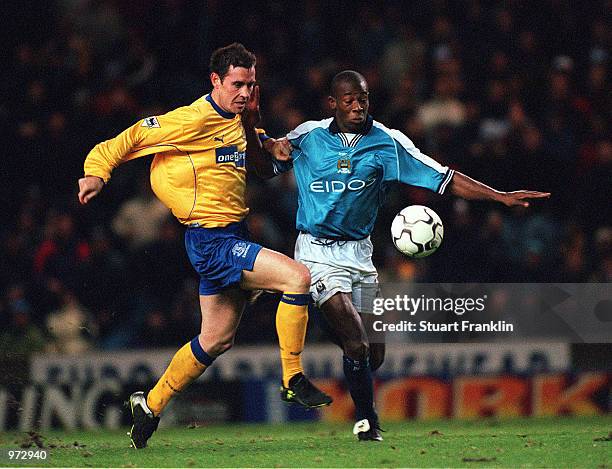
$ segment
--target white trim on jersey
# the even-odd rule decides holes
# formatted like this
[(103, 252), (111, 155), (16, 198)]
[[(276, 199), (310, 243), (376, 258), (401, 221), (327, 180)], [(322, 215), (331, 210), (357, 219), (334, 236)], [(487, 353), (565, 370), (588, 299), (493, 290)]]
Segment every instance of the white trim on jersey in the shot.
[(338, 135), (342, 142), (344, 146), (349, 147), (356, 147), (359, 142), (363, 136), (363, 134), (345, 133), (340, 132), (336, 135)]
[(397, 181), (400, 182), (400, 170), (399, 157), (399, 153), (397, 147), (398, 142), (394, 139), (392, 138), (393, 144), (394, 142), (394, 146), (396, 157), (396, 167)]
[(352, 139), (350, 142), (349, 146), (354, 147), (356, 147), (359, 142), (363, 137), (363, 134), (356, 134)]
[(292, 140), (298, 138), (303, 135), (308, 133), (317, 128), (328, 128), (334, 118), (329, 118), (324, 120), (316, 121), (307, 121), (297, 126), (294, 130), (290, 131), (287, 135), (287, 139)]
[[(316, 121), (307, 121), (299, 125), (293, 130), (289, 132), (286, 136), (287, 139), (290, 140), (296, 139), (303, 135), (307, 135), (304, 139), (308, 138), (310, 133), (314, 130), (318, 128), (328, 128), (334, 118), (329, 118), (324, 120)], [(297, 160), (302, 154), (301, 152), (297, 158), (293, 158), (293, 161)]]
[(440, 164), (430, 157), (422, 153), (407, 136), (404, 135), (401, 131), (388, 128), (379, 122), (374, 121), (373, 126), (383, 131), (402, 146), (412, 157), (442, 174), (447, 174), (448, 168)]
[(452, 179), (454, 175), (455, 171), (451, 169), (450, 168), (447, 172), (447, 173), (438, 190), (439, 195), (440, 194), (444, 194), (446, 188)]

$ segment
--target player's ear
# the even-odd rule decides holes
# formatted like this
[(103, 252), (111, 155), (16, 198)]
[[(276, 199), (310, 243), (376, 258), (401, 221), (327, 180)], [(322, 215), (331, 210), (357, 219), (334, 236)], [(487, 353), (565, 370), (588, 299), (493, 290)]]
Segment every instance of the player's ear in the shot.
[(211, 72), (210, 77), (211, 82), (214, 88), (217, 88), (221, 86), (222, 82), (222, 81), (219, 75), (215, 72)]
[(328, 96), (328, 103), (331, 110), (336, 110), (337, 104), (337, 103), (336, 99), (332, 96)]

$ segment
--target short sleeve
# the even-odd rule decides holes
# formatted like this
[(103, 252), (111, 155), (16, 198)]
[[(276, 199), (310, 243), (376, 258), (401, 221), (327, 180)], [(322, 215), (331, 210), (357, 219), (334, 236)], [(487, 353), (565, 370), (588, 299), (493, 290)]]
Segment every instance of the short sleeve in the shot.
[(445, 191), (454, 174), (453, 170), (440, 164), (432, 158), (422, 153), (409, 138), (399, 131), (383, 128), (393, 143), (385, 147), (388, 149), (379, 155), (384, 169), (384, 182), (396, 181), (415, 186), (422, 187), (441, 194)]

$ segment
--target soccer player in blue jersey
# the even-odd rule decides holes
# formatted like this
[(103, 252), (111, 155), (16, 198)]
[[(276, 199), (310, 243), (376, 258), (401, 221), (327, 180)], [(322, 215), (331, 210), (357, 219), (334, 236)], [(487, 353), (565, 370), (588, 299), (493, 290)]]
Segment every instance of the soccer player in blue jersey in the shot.
[(390, 183), (398, 182), (426, 188), (441, 194), (447, 191), (464, 199), (497, 201), (509, 206), (529, 206), (528, 200), (549, 197), (549, 193), (530, 191), (501, 192), (440, 164), (419, 151), (408, 137), (399, 131), (387, 128), (368, 115), (369, 101), (368, 85), (364, 77), (355, 71), (342, 71), (332, 79), (329, 101), (335, 117), (319, 121), (307, 121), (266, 148), (275, 156), (272, 169), (276, 174), (293, 168), (299, 193), (297, 228), (300, 232), (295, 247), (295, 259), (305, 264), (311, 272), (311, 295), (335, 333), (343, 350), (344, 373), (356, 408), (356, 422), (353, 431), (361, 441), (381, 441), (379, 421), (374, 406), (371, 370), (378, 369), (384, 358), (384, 344), (370, 344), (361, 314), (367, 313), (373, 296), (378, 290), (377, 271), (372, 262), (372, 244), (369, 237), (376, 219), (378, 208)]

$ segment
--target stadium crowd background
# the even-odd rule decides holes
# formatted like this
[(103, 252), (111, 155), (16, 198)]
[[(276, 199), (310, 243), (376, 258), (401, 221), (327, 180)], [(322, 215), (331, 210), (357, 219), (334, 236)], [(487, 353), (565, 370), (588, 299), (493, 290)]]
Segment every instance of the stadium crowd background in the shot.
[[(86, 153), (98, 142), (112, 137), (137, 120), (189, 103), (210, 90), (207, 67), (212, 50), (237, 40), (257, 54), (257, 75), (262, 89), (263, 126), (271, 136), (280, 136), (305, 120), (329, 117), (326, 101), (329, 79), (341, 69), (356, 69), (367, 77), (371, 92), (371, 112), (376, 119), (407, 134), (424, 153), (497, 188), (551, 191), (553, 197), (526, 210), (462, 201), (403, 186), (395, 188), (380, 213), (373, 240), (382, 281), (507, 282), (612, 282), (612, 165), (610, 71), (610, 1), (468, 1), (354, 2), (350, 1), (256, 2), (163, 0), (152, 2), (126, 2), (106, 0), (60, 0), (20, 3), (20, 10), (3, 3), (2, 55), (0, 121), (4, 138), (0, 192), (5, 213), (0, 235), (0, 352), (15, 354), (47, 349), (75, 353), (94, 348), (110, 349), (179, 345), (199, 331), (198, 283), (184, 252), (182, 228), (155, 199), (148, 187), (148, 162), (143, 159), (122, 166), (92, 207), (77, 206), (77, 183)], [(250, 229), (258, 242), (291, 255), (295, 236), (296, 191), (291, 174), (269, 181), (249, 180)], [(445, 222), (445, 240), (438, 254), (413, 263), (394, 250), (389, 234), (390, 220), (404, 205), (423, 203), (436, 209)], [(238, 342), (274, 341), (275, 297), (267, 295), (252, 308), (238, 335)], [(309, 342), (322, 336), (315, 318)]]

